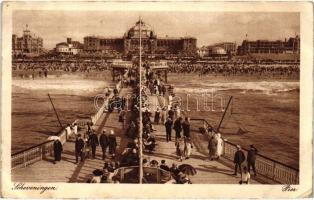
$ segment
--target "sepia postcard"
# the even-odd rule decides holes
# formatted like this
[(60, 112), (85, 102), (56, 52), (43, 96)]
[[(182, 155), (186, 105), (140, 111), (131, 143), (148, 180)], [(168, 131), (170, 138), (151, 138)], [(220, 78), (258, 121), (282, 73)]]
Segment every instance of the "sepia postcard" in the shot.
[(73, 2), (69, 1), (15, 2), (2, 2), (1, 133), (1, 197), (8, 198), (231, 198), (302, 198), (312, 195), (313, 43), (313, 5), (308, 2), (114, 2)]

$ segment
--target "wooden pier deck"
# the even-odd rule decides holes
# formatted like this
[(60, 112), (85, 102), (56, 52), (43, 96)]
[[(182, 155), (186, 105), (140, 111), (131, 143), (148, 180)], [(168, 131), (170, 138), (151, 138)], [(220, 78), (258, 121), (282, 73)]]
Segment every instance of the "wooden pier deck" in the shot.
[[(96, 159), (87, 159), (83, 162), (75, 165), (74, 140), (68, 140), (63, 147), (62, 160), (56, 164), (53, 164), (53, 157), (49, 157), (24, 168), (19, 168), (12, 170), (12, 182), (70, 182), (74, 183), (81, 182), (86, 182), (91, 176), (94, 169), (102, 169), (104, 162), (102, 159), (102, 154), (101, 149), (98, 145), (96, 153)], [(164, 124), (154, 125), (155, 130), (154, 134), (156, 138), (157, 145), (156, 150), (153, 154), (145, 154), (143, 156), (152, 160), (154, 159), (158, 161), (165, 160), (170, 167), (172, 163), (176, 163), (179, 165), (185, 163), (193, 165), (197, 171), (197, 175), (189, 177), (194, 184), (202, 183), (215, 184), (237, 184), (240, 179), (239, 174), (237, 177), (232, 175), (233, 169), (216, 161), (210, 161), (207, 156), (197, 151), (197, 149), (193, 147), (192, 155), (189, 160), (178, 161), (176, 154), (174, 141), (167, 143), (165, 137)], [(104, 113), (97, 122), (94, 127), (98, 134), (105, 128), (107, 131), (114, 130), (117, 137), (118, 147), (118, 154), (124, 149), (129, 139), (124, 134), (124, 130), (121, 123), (118, 120), (118, 113), (115, 111), (111, 113)], [(149, 101), (155, 103), (152, 104), (151, 110), (155, 110), (155, 108), (158, 104), (157, 96), (149, 96)], [(123, 88), (120, 93), (120, 95), (125, 95), (132, 92), (130, 88)], [(252, 180), (251, 184), (257, 184), (257, 181)]]
[[(166, 142), (165, 128), (163, 124), (158, 125), (154, 124), (154, 129), (157, 130), (153, 132), (157, 144), (155, 153), (149, 154), (144, 154), (147, 159), (152, 160), (156, 160), (160, 163), (161, 160), (165, 160), (167, 165), (171, 167), (172, 163), (176, 163), (178, 166), (182, 164), (189, 164), (193, 166), (197, 170), (197, 174), (193, 176), (189, 176), (193, 184), (236, 184), (240, 181), (240, 177), (239, 173), (237, 176), (231, 175), (234, 173), (234, 169), (227, 166), (217, 161), (210, 161), (207, 155), (202, 154), (196, 149), (194, 143), (193, 145), (194, 147), (192, 151), (191, 157), (187, 160), (179, 161), (176, 155), (176, 150), (175, 146), (174, 137), (175, 134), (173, 130), (172, 137), (172, 141)], [(152, 112), (155, 111), (157, 106), (159, 105), (157, 96), (148, 96), (148, 100), (150, 103), (150, 109)], [(255, 180), (251, 180), (250, 184), (260, 184)], [(154, 116), (154, 112), (152, 116)]]
[[(102, 159), (102, 152), (100, 147), (98, 146), (96, 150), (96, 159), (85, 159), (85, 161), (75, 165), (75, 152), (74, 154), (75, 145), (74, 140), (69, 140), (63, 145), (62, 160), (56, 164), (53, 164), (53, 157), (49, 157), (46, 159), (35, 163), (31, 165), (24, 168), (19, 168), (12, 170), (12, 178), (11, 176), (13, 182), (85, 182), (91, 177), (93, 169), (103, 169), (104, 162)], [(117, 144), (118, 142), (117, 152), (118, 154), (123, 150), (127, 143), (128, 139), (124, 136), (124, 130), (122, 126), (121, 122), (118, 122), (118, 115), (117, 111), (110, 113), (105, 113), (102, 115), (94, 126), (97, 133), (101, 133), (102, 129), (106, 129), (107, 131), (114, 130), (117, 137)], [(132, 92), (130, 88), (123, 88), (119, 94), (123, 96), (127, 94)], [(82, 134), (85, 130), (82, 130)]]

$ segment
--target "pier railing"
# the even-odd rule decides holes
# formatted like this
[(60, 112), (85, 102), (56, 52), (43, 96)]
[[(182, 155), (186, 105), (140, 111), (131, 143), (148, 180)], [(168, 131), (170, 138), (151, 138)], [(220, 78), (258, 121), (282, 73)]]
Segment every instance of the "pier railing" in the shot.
[[(11, 155), (11, 169), (19, 168), (21, 167), (25, 167), (34, 163), (41, 160), (45, 159), (47, 155), (52, 155), (53, 151), (53, 145), (54, 141), (49, 140), (28, 148), (24, 150), (17, 152)], [(64, 128), (58, 135), (59, 138), (61, 143), (64, 144), (69, 136)], [(85, 125), (85, 121), (75, 120), (72, 124), (72, 126), (75, 122), (78, 126), (82, 126)]]
[[(93, 124), (97, 124), (96, 123), (102, 115), (107, 109), (107, 108), (110, 98), (112, 98), (114, 94), (113, 93), (112, 91), (109, 96), (104, 100), (103, 104), (94, 115), (91, 116), (91, 122), (92, 120)], [(122, 80), (121, 80), (115, 85), (115, 89), (119, 90), (117, 91), (119, 92), (121, 90), (122, 86)]]
[[(11, 155), (11, 169), (17, 169), (15, 168), (25, 167), (34, 163), (38, 161), (42, 160), (46, 158), (46, 156), (54, 154), (53, 153), (53, 141), (46, 141), (36, 145), (35, 145), (24, 150), (15, 153)], [(110, 95), (105, 101), (101, 108), (99, 109), (95, 115), (91, 116), (91, 121), (95, 124), (99, 119), (105, 110), (109, 100), (113, 95), (112, 92)], [(58, 135), (62, 144), (64, 144), (69, 136), (64, 128)], [(90, 120), (78, 119), (72, 123), (72, 126), (75, 122), (79, 127), (84, 127), (87, 123)], [(122, 82), (120, 80), (115, 86), (115, 88), (119, 91), (120, 91)]]
[[(267, 178), (276, 182), (283, 184), (299, 184), (299, 170), (290, 166), (280, 162), (272, 159), (260, 154), (257, 154), (255, 163), (256, 169), (258, 175), (262, 175)], [(229, 161), (233, 164), (234, 155), (237, 150), (236, 144), (228, 141), (223, 138), (223, 153), (222, 157)], [(215, 129), (204, 119), (191, 119), (191, 131), (195, 133), (196, 132), (200, 132), (199, 128), (203, 128), (206, 129), (210, 127), (215, 131)], [(207, 142), (209, 138), (209, 135), (203, 134), (203, 139)], [(248, 150), (246, 148), (241, 148), (247, 157)], [(244, 163), (246, 164), (246, 160)]]

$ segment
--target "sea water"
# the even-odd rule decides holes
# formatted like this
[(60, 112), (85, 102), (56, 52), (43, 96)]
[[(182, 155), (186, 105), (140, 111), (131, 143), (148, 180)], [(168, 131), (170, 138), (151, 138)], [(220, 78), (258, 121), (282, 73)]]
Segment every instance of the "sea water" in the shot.
[[(299, 106), (300, 84), (298, 80), (251, 80), (244, 80), (247, 78), (239, 77), (228, 80), (228, 77), (204, 77), (202, 78), (190, 76), (184, 77), (183, 75), (179, 80), (173, 75), (169, 77), (170, 82), (174, 87), (174, 91), (178, 99), (181, 98), (182, 109), (192, 118), (206, 118), (214, 127), (218, 127), (220, 121), (229, 98), (233, 97), (228, 110), (222, 123), (221, 131), (223, 137), (236, 144), (239, 144), (245, 148), (248, 148), (250, 144), (253, 144), (259, 149), (260, 153), (274, 159), (295, 167), (299, 167)], [(206, 102), (204, 96), (207, 96)], [(245, 131), (239, 131), (240, 129)]]
[(77, 75), (66, 75), (56, 76), (52, 75), (47, 78), (25, 79), (12, 79), (12, 119), (12, 146), (11, 144), (12, 153), (16, 152), (45, 141), (48, 136), (57, 134), (60, 130), (60, 126), (48, 97), (48, 92), (51, 97), (62, 124), (64, 126), (68, 123), (72, 123), (76, 118), (83, 119), (88, 118), (97, 111), (94, 105), (94, 96), (103, 92), (104, 88), (112, 85), (109, 80), (95, 80)]

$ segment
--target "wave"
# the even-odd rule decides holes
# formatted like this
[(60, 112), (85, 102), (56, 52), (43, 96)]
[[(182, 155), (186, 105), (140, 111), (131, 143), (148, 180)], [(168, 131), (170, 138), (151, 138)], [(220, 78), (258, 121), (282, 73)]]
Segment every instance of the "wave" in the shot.
[(73, 77), (69, 77), (68, 79), (40, 79), (30, 80), (16, 79), (12, 81), (12, 86), (15, 87), (23, 89), (41, 91), (39, 90), (45, 91), (49, 91), (54, 90), (52, 91), (72, 92), (76, 93), (87, 92), (89, 93), (98, 91), (110, 85), (106, 82), (101, 80), (78, 79), (73, 79)]
[(260, 82), (236, 82), (216, 83), (212, 83), (210, 84), (206, 83), (192, 84), (194, 85), (184, 84), (176, 85), (175, 88), (175, 92), (180, 93), (209, 93), (219, 91), (225, 91), (229, 90), (238, 91), (242, 93), (251, 92), (261, 92), (267, 94), (273, 94), (285, 92), (299, 92), (300, 84), (299, 82), (291, 82), (269, 81), (262, 81)]

